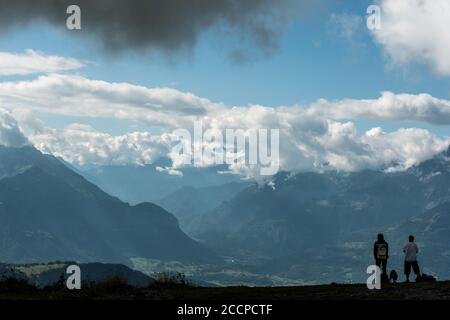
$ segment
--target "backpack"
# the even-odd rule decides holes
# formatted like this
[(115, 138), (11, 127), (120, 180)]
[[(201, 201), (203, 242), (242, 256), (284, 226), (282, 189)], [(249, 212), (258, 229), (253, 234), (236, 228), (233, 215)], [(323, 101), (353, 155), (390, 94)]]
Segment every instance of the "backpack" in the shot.
[(386, 259), (387, 257), (387, 248), (386, 244), (378, 244), (377, 247), (377, 258), (380, 259)]
[(436, 280), (436, 278), (434, 276), (425, 274), (422, 274), (422, 275), (418, 277), (416, 281), (419, 282), (435, 282)]

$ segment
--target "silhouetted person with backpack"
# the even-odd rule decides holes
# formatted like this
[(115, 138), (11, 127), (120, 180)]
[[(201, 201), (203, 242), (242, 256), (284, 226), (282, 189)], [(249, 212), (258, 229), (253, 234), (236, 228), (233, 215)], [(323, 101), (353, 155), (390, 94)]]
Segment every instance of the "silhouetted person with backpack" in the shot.
[(417, 279), (420, 278), (420, 271), (419, 266), (417, 260), (417, 254), (419, 251), (418, 247), (414, 241), (414, 236), (410, 235), (409, 237), (409, 241), (404, 247), (403, 253), (404, 252), (405, 253), (404, 272), (406, 276), (406, 282), (410, 282), (409, 278), (412, 266), (413, 270), (417, 277)]
[(388, 244), (384, 239), (384, 235), (382, 234), (378, 234), (377, 239), (378, 240), (374, 243), (373, 252), (376, 265), (382, 269), (382, 274), (387, 277), (387, 261), (389, 257), (389, 248)]

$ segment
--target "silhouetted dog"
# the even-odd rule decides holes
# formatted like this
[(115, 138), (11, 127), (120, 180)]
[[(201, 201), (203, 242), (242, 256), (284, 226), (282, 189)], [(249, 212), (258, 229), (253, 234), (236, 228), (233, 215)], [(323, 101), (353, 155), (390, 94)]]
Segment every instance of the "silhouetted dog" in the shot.
[(389, 278), (390, 279), (390, 283), (397, 283), (398, 275), (396, 271), (395, 270), (391, 270)]

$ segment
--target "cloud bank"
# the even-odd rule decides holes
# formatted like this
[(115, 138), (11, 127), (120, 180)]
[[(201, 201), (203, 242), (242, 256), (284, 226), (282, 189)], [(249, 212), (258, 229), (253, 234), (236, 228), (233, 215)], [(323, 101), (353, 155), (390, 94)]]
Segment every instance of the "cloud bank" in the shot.
[[(125, 83), (114, 83), (90, 79), (76, 75), (49, 74), (33, 80), (0, 82), (0, 106), (12, 109), (35, 110), (71, 116), (99, 117), (137, 120), (147, 124), (173, 128), (186, 127), (195, 120), (205, 118), (208, 123), (217, 121), (232, 126), (254, 127), (266, 123), (258, 123), (265, 114), (286, 116), (290, 119), (304, 117), (337, 120), (351, 120), (362, 119), (388, 121), (410, 121), (421, 122), (437, 125), (450, 125), (450, 100), (437, 98), (427, 94), (398, 94), (384, 91), (377, 99), (347, 99), (331, 101), (322, 98), (308, 106), (297, 106), (270, 108), (263, 106), (237, 107), (233, 108), (190, 93), (168, 88), (151, 88)], [(250, 111), (255, 113), (248, 117), (248, 123), (244, 123), (243, 119), (235, 113), (246, 114)]]
[(213, 103), (207, 99), (196, 96), (190, 93), (185, 93), (169, 88), (148, 88), (127, 83), (113, 83), (96, 80), (91, 80), (81, 76), (71, 75), (52, 74), (43, 76), (33, 80), (20, 81), (0, 82), (0, 105), (9, 106), (15, 109), (35, 110), (71, 116), (104, 117), (112, 117), (120, 119), (130, 119), (142, 121), (154, 125), (179, 126), (176, 116), (180, 119), (193, 119), (199, 116), (205, 115), (213, 109), (218, 108), (220, 104)]
[[(248, 127), (252, 122), (256, 127), (268, 126), (280, 129), (280, 169), (291, 171), (319, 171), (331, 169), (345, 171), (356, 171), (364, 169), (385, 169), (389, 171), (403, 170), (430, 158), (435, 155), (446, 150), (450, 143), (450, 138), (440, 138), (425, 129), (409, 128), (387, 133), (380, 128), (374, 128), (360, 134), (353, 123), (310, 118), (292, 118), (286, 114), (279, 114), (260, 109), (245, 113), (233, 111), (226, 117), (239, 117)], [(73, 124), (59, 130), (36, 126), (36, 120), (22, 118), (19, 122), (31, 143), (43, 152), (64, 158), (68, 162), (80, 164), (111, 165), (122, 165), (127, 164), (140, 165), (152, 163), (162, 157), (168, 157), (172, 159), (175, 169), (183, 167), (182, 160), (179, 155), (171, 152), (174, 143), (173, 136), (170, 132), (159, 135), (153, 135), (148, 132), (133, 132), (117, 136), (97, 131), (91, 127), (79, 124)], [(244, 176), (257, 177), (259, 171), (255, 168), (248, 168), (243, 160), (233, 165), (229, 169)], [(210, 128), (222, 128), (218, 118), (209, 123), (204, 122)], [(254, 116), (259, 117), (260, 123), (256, 123)]]
[[(377, 99), (330, 101), (322, 99), (308, 106), (296, 106), (275, 108), (257, 105), (232, 107), (172, 89), (156, 89), (134, 86), (126, 83), (116, 84), (73, 76), (50, 75), (29, 81), (0, 83), (0, 105), (8, 105), (29, 141), (41, 151), (59, 156), (72, 163), (85, 164), (141, 164), (151, 163), (163, 156), (171, 158), (175, 169), (183, 166), (180, 156), (171, 152), (174, 145), (172, 131), (179, 128), (192, 129), (193, 121), (202, 121), (204, 128), (223, 132), (227, 129), (280, 129), (280, 169), (291, 171), (318, 171), (330, 169), (349, 171), (384, 168), (389, 171), (404, 170), (447, 149), (450, 143), (450, 137), (439, 137), (424, 129), (407, 128), (388, 133), (377, 127), (361, 133), (349, 119), (404, 120), (449, 124), (450, 102), (424, 94), (415, 95), (384, 93)], [(159, 126), (163, 133), (156, 135), (145, 132), (132, 132), (122, 135), (112, 135), (81, 124), (73, 124), (61, 129), (46, 128), (33, 114), (34, 110), (73, 116), (90, 114), (94, 117), (129, 119)], [(229, 169), (245, 176), (256, 177), (258, 170), (246, 166), (244, 161), (239, 161)], [(59, 86), (61, 80), (65, 85)]]
[(329, 101), (321, 98), (308, 109), (308, 113), (312, 115), (326, 117), (334, 119), (362, 119), (392, 121), (414, 121), (427, 123), (437, 125), (450, 125), (450, 100), (436, 98), (428, 94), (395, 94), (391, 92), (383, 92), (378, 99), (369, 99), (361, 100), (347, 99), (335, 101)]
[(152, 163), (168, 154), (170, 150), (170, 138), (168, 135), (154, 136), (147, 132), (133, 132), (118, 136), (114, 136), (110, 134), (99, 132), (88, 126), (76, 123), (66, 127), (62, 130), (58, 130), (42, 127), (31, 133), (29, 125), (26, 129), (30, 134), (29, 136), (34, 146), (43, 152), (60, 157), (69, 162), (81, 165), (121, 165), (126, 164), (143, 165)]

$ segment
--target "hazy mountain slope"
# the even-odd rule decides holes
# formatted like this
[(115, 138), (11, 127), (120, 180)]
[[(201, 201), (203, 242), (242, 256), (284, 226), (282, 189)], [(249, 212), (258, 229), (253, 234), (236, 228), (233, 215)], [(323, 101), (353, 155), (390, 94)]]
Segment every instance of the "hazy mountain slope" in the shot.
[(216, 186), (232, 182), (238, 182), (240, 178), (238, 176), (230, 174), (218, 174), (218, 171), (225, 171), (228, 169), (224, 166), (220, 166), (205, 168), (187, 168), (180, 170), (183, 176), (175, 175), (171, 175), (166, 172), (162, 172), (157, 169), (160, 166), (164, 167), (170, 164), (168, 160), (161, 159), (160, 162), (143, 166), (104, 166), (89, 168), (80, 167), (79, 172), (87, 179), (101, 188), (109, 194), (116, 196), (122, 200), (134, 204), (145, 202), (154, 202), (186, 186), (197, 188), (201, 188), (209, 186)]
[(425, 190), (424, 195), (426, 202), (424, 212), (416, 215), (412, 218), (393, 229), (390, 234), (399, 247), (405, 244), (407, 235), (411, 234), (415, 235), (420, 248), (419, 261), (423, 268), (427, 268), (444, 278), (450, 278), (450, 234), (450, 147), (448, 151), (409, 170), (410, 173), (418, 177)]
[[(237, 195), (231, 200), (205, 216), (196, 231), (199, 237), (221, 250), (228, 249), (232, 252), (236, 248), (247, 250), (263, 255), (271, 256), (280, 252), (296, 252), (304, 249), (306, 243), (315, 238), (315, 234), (320, 232), (325, 236), (315, 242), (318, 245), (327, 238), (336, 236), (335, 232), (329, 228), (328, 220), (335, 218), (326, 211), (312, 214), (303, 204), (318, 201), (326, 194), (331, 193), (336, 186), (325, 182), (326, 176), (318, 176), (311, 179), (305, 174), (304, 186), (308, 185), (304, 193), (297, 193), (294, 185), (287, 183), (283, 187), (275, 181), (276, 186), (280, 185), (281, 189), (274, 190), (269, 186), (248, 188)], [(281, 173), (276, 180), (281, 181), (287, 179), (287, 175)]]
[(107, 194), (69, 169), (54, 157), (42, 154), (32, 147), (25, 147), (20, 149), (0, 147), (0, 227), (0, 260), (7, 262), (43, 262), (59, 260), (104, 261), (127, 262), (130, 257), (145, 257), (161, 259), (188, 261), (207, 261), (216, 258), (211, 252), (192, 240), (181, 231), (174, 216), (154, 204), (146, 203), (135, 206), (130, 206)]
[(279, 174), (274, 181), (274, 187), (268, 186), (249, 188), (236, 195), (233, 199), (204, 216), (195, 233), (201, 239), (224, 250), (227, 246), (232, 252), (234, 245), (254, 251), (262, 255), (280, 255), (297, 253), (309, 248), (320, 247), (337, 243), (342, 236), (357, 230), (378, 227), (403, 221), (414, 214), (424, 204), (424, 200), (420, 197), (422, 190), (417, 178), (413, 176), (396, 174), (388, 175), (381, 172), (364, 171), (359, 173), (345, 175), (334, 173), (323, 174), (315, 173), (304, 173), (293, 176), (286, 174)]
[(199, 188), (189, 187), (184, 187), (155, 202), (157, 204), (164, 208), (175, 215), (179, 221), (182, 230), (190, 234), (191, 231), (197, 229), (198, 220), (203, 214), (217, 207), (222, 203), (229, 200), (241, 191), (252, 184), (248, 182), (232, 182), (222, 185)]
[(387, 234), (395, 241), (396, 247), (402, 248), (407, 241), (407, 235), (411, 234), (415, 235), (418, 244), (420, 249), (419, 256), (419, 262), (422, 268), (425, 268), (444, 279), (450, 278), (450, 201), (439, 205), (397, 227)]

